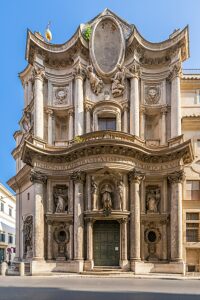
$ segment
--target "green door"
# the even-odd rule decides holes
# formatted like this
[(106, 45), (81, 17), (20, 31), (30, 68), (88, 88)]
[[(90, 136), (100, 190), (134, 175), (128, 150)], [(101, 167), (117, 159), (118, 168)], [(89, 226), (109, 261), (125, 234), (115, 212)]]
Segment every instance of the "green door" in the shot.
[(120, 226), (118, 222), (116, 221), (96, 221), (94, 224), (94, 237), (93, 241), (94, 243), (93, 247), (94, 251), (94, 265), (97, 266), (119, 266), (120, 244)]

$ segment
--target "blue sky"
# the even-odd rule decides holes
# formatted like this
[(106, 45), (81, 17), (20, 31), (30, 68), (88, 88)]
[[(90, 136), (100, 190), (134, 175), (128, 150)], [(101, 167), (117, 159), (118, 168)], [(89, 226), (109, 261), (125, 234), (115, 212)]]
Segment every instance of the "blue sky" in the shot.
[(168, 38), (175, 28), (184, 28), (188, 23), (190, 34), (190, 57), (188, 61), (184, 63), (184, 68), (200, 68), (200, 0), (136, 0), (103, 0), (99, 1), (91, 0), (75, 0), (71, 1), (63, 0), (36, 0), (32, 1), (22, 0), (9, 0), (0, 2), (0, 27), (1, 47), (0, 46), (1, 68), (0, 92), (1, 98), (0, 137), (0, 182), (6, 185), (6, 181), (15, 174), (15, 164), (13, 159), (11, 153), (15, 146), (15, 142), (13, 138), (13, 133), (19, 129), (18, 122), (22, 115), (23, 103), (23, 90), (17, 74), (26, 67), (25, 55), (26, 35), (27, 28), (33, 31), (40, 31), (43, 35), (47, 24), (51, 19), (51, 28), (53, 35), (52, 43), (63, 43), (71, 37), (80, 23), (85, 23), (94, 17), (107, 7), (124, 19), (130, 23), (136, 25), (143, 37), (152, 42), (158, 42)]

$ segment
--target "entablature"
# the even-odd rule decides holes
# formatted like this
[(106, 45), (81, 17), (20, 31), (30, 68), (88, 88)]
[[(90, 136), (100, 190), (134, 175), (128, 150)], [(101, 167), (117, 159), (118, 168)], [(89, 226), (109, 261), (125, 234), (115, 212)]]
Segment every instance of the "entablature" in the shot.
[(86, 134), (75, 139), (66, 147), (49, 147), (46, 145), (42, 148), (25, 140), (22, 157), (22, 160), (29, 165), (38, 167), (41, 166), (54, 170), (63, 170), (68, 171), (81, 166), (88, 169), (88, 164), (92, 168), (102, 164), (121, 166), (125, 169), (130, 169), (136, 165), (141, 169), (153, 171), (167, 170), (179, 167), (183, 164), (188, 164), (192, 162), (193, 158), (193, 153), (191, 139), (181, 143), (183, 136), (169, 141), (168, 146), (152, 147), (148, 146), (145, 142), (139, 138), (125, 133), (110, 131), (101, 131)]

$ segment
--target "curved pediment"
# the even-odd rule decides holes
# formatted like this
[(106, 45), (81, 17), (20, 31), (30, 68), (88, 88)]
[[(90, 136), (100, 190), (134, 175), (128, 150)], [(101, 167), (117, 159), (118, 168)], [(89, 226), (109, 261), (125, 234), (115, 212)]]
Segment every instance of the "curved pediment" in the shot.
[[(127, 57), (131, 56), (132, 58), (134, 50), (138, 51), (141, 64), (170, 64), (170, 58), (174, 53), (175, 51), (180, 50), (181, 56), (181, 60), (183, 61), (189, 57), (189, 38), (188, 27), (186, 27), (181, 31), (176, 31), (168, 37), (169, 38), (161, 42), (155, 43), (148, 41), (142, 36), (134, 25), (128, 23), (109, 10), (107, 9), (86, 24), (80, 25), (74, 35), (66, 42), (62, 44), (54, 44), (46, 42), (42, 36), (38, 33), (33, 34), (32, 32), (28, 30), (27, 37), (26, 58), (30, 64), (33, 64), (34, 58), (34, 54), (37, 53), (44, 57), (45, 63), (53, 67), (64, 67), (73, 64), (73, 57), (78, 52), (82, 54), (84, 58), (89, 59), (89, 49), (90, 47), (91, 58), (97, 72), (103, 76), (110, 75), (116, 71), (116, 66), (123, 63), (125, 52)], [(85, 36), (85, 29), (89, 26), (91, 30), (91, 36), (87, 38)]]

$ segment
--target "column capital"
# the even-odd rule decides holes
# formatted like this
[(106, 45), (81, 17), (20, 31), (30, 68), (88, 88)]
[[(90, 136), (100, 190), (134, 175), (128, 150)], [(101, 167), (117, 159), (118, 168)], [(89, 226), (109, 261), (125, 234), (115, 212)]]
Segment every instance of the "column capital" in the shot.
[(41, 68), (37, 66), (35, 66), (33, 70), (33, 75), (35, 79), (39, 79), (39, 80), (43, 81), (45, 77), (45, 72), (44, 68)]
[(126, 110), (128, 113), (129, 109), (129, 103), (127, 102), (123, 104), (123, 109), (124, 113)]
[(138, 64), (134, 63), (129, 69), (130, 73), (131, 73), (131, 77), (133, 78), (137, 78), (138, 79), (140, 75), (141, 71), (140, 73), (140, 66)]
[(71, 179), (76, 182), (79, 182), (84, 183), (86, 178), (86, 173), (81, 171), (77, 171), (73, 172), (70, 176), (70, 180)]
[(53, 111), (52, 109), (48, 108), (46, 108), (45, 111), (47, 114), (52, 116), (54, 112)]
[(146, 114), (147, 110), (144, 106), (140, 106), (140, 114)]
[(177, 77), (181, 77), (182, 73), (182, 71), (181, 62), (179, 61), (177, 62), (170, 67), (170, 72), (168, 78), (169, 81), (171, 81), (175, 78)]
[(84, 106), (86, 112), (90, 112), (91, 114), (92, 109), (92, 105), (88, 103), (85, 103)]
[(161, 115), (166, 115), (168, 111), (168, 108), (165, 106), (161, 107), (161, 108), (160, 112), (161, 110)]
[(73, 72), (73, 74), (76, 80), (78, 78), (83, 80), (85, 78), (86, 74), (85, 70), (83, 66), (79, 60), (78, 62), (75, 66)]
[(73, 116), (74, 112), (74, 110), (75, 109), (71, 108), (70, 109), (69, 108), (67, 112), (68, 116)]
[(45, 184), (47, 180), (47, 176), (44, 174), (38, 171), (32, 170), (30, 174), (30, 181), (36, 183), (34, 182)]
[(168, 175), (168, 179), (171, 184), (180, 183), (182, 183), (184, 181), (185, 177), (184, 171), (182, 170), (178, 171), (177, 171)]
[(133, 171), (132, 169), (132, 171), (128, 173), (128, 177), (130, 182), (136, 182), (140, 183), (141, 181), (145, 179), (145, 175), (143, 173), (139, 172), (134, 169)]

